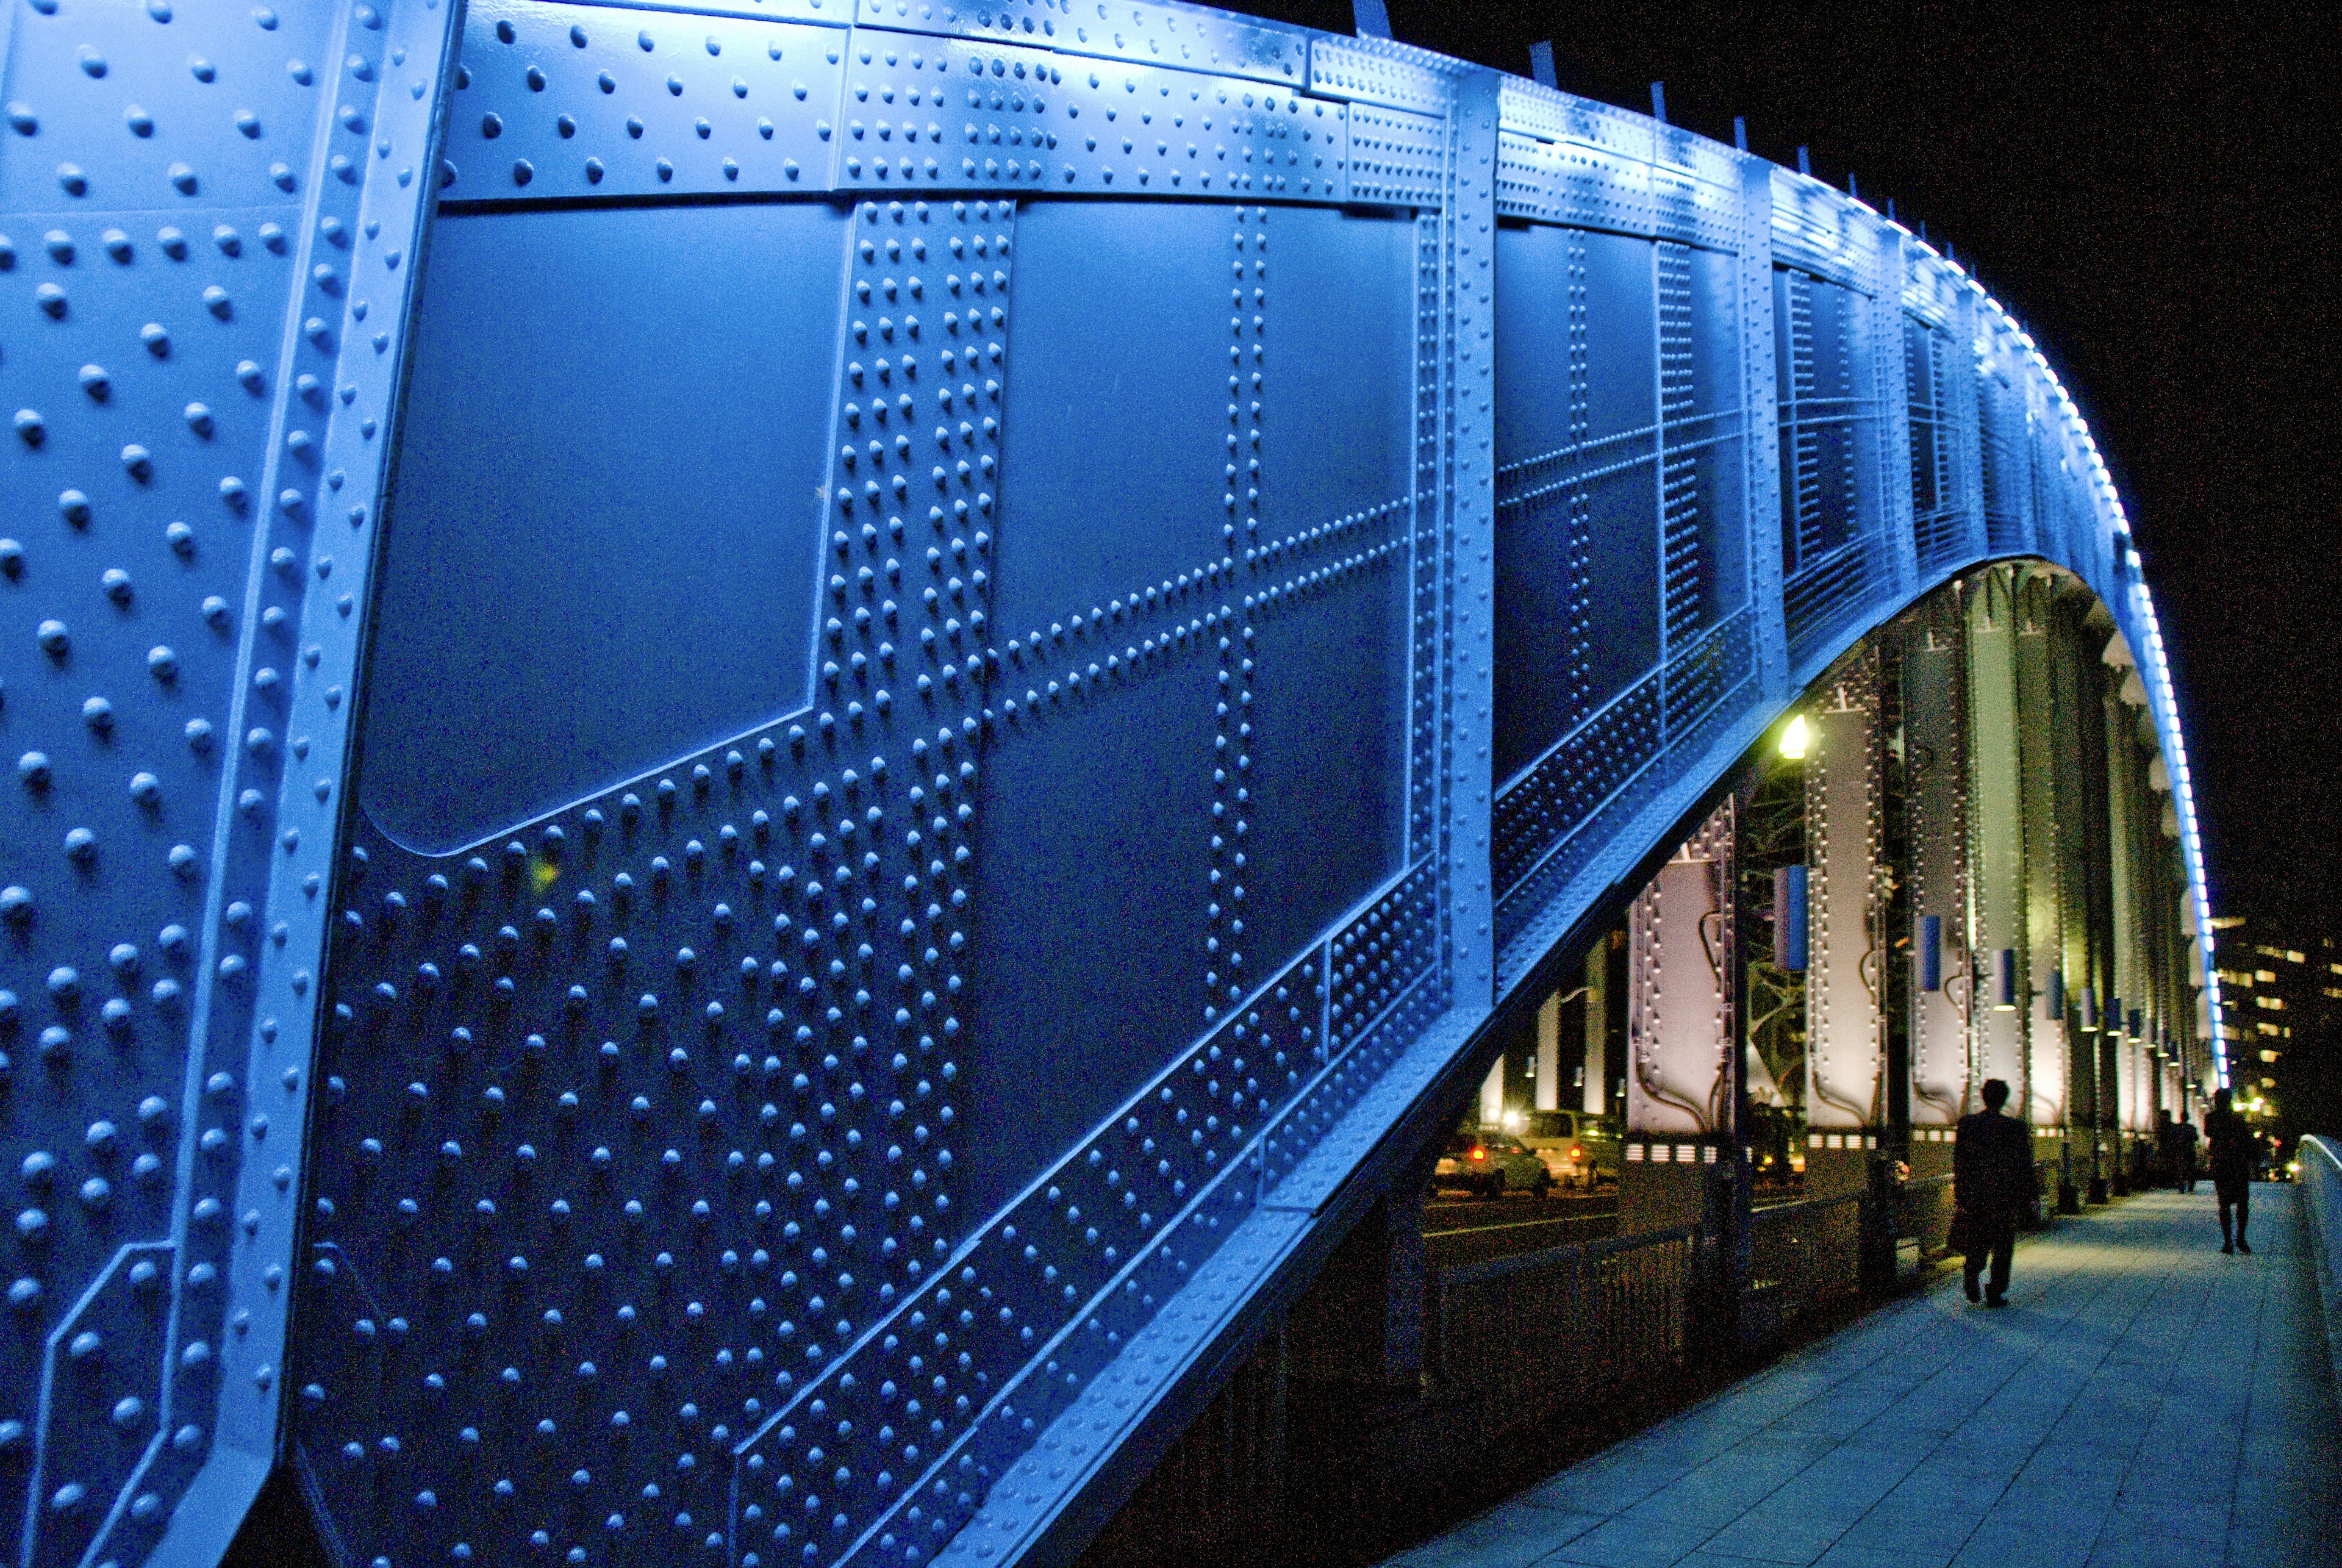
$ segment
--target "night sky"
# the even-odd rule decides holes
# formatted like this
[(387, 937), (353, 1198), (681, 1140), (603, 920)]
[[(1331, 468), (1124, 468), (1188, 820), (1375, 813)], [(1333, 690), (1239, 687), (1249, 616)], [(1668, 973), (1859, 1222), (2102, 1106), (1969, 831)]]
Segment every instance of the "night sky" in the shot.
[[(1807, 144), (1815, 174), (1844, 189), (1850, 169), (1865, 199), (1946, 244), (2035, 337), (2091, 424), (2123, 494), (2175, 659), (2217, 910), (2277, 903), (2330, 906), (2342, 864), (2342, 724), (2335, 718), (2342, 662), (2342, 484), (2336, 453), (2342, 392), (2335, 331), (2337, 180), (2331, 171), (2342, 55), (2331, 14), (2272, 7), (2220, 15), (2152, 8), (1486, 4), (1460, 5), (1390, 1), (1393, 32), (1403, 41), (1526, 75), (1530, 43), (1551, 37), (1563, 89), (1647, 113), (1651, 80), (1664, 80), (1670, 121), (1730, 144), (1734, 115), (1746, 115), (1751, 149), (1791, 167)], [(1243, 6), (1328, 30), (1350, 30), (1347, 0)]]

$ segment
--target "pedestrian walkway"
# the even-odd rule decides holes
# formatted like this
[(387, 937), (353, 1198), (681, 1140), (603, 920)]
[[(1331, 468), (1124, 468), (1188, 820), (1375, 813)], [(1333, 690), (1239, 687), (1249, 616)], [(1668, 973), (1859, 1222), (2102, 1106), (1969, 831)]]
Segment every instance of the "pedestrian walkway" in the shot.
[(2342, 1568), (2342, 1433), (2294, 1188), (2256, 1187), (2253, 1255), (2221, 1255), (2211, 1195), (2146, 1194), (2055, 1226), (2019, 1246), (2008, 1311), (1972, 1308), (1955, 1279), (1893, 1304), (1391, 1562), (1390, 1568), (1753, 1568), (1757, 1563), (1862, 1568), (2027, 1568), (2038, 1564)]

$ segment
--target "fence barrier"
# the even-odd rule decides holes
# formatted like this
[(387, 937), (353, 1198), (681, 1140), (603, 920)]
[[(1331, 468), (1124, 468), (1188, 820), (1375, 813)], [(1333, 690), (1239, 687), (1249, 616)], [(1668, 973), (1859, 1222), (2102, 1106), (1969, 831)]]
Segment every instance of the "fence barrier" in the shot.
[(2307, 1135), (2299, 1140), (2297, 1156), (2304, 1220), (2309, 1233), (2314, 1275), (2324, 1316), (2329, 1353), (2333, 1362), (2336, 1386), (2342, 1389), (2342, 1150), (2334, 1139)]

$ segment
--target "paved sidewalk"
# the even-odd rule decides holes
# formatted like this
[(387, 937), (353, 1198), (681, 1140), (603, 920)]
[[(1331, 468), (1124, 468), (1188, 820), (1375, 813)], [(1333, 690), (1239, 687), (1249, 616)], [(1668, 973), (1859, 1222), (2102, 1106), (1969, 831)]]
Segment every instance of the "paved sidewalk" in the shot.
[(1832, 1568), (2027, 1568), (2037, 1564), (2342, 1568), (2342, 1433), (2292, 1187), (2254, 1189), (2255, 1254), (2222, 1256), (2208, 1183), (2197, 1195), (2147, 1194), (2055, 1226), (2019, 1247), (2008, 1311), (1971, 1308), (1956, 1281), (1887, 1306), (1696, 1406), (1542, 1483), (1447, 1534), (1392, 1559), (1391, 1568), (1529, 1568), (1529, 1564), (1707, 1568), (1818, 1563)]

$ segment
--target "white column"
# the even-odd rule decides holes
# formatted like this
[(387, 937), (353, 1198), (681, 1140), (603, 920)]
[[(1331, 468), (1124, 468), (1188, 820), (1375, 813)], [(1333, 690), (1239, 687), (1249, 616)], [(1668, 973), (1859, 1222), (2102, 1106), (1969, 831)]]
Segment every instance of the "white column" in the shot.
[(1905, 764), (1908, 791), (1911, 937), (1915, 954), (1931, 926), (1939, 931), (1940, 984), (1934, 992), (1923, 988), (1921, 974), (1913, 974), (1910, 1060), (1910, 1119), (1917, 1137), (1941, 1140), (1961, 1116), (1968, 1090), (1967, 876), (1966, 756), (1966, 628), (1955, 593), (1936, 594), (1916, 614), (1903, 659)]
[(1731, 897), (1733, 811), (1728, 800), (1659, 872), (1631, 907), (1629, 961), (1627, 1109), (1629, 1134), (1692, 1137), (1727, 1130), (1736, 1008), (1726, 982), (1733, 974)]
[(1886, 958), (1879, 928), (1884, 900), (1880, 863), (1882, 777), (1877, 652), (1867, 643), (1841, 664), (1807, 715), (1812, 738), (1806, 767), (1806, 854), (1808, 874), (1807, 1124), (1814, 1132), (1875, 1130), (1885, 1121), (1885, 1046), (1879, 968)]
[[(1974, 1088), (1995, 1077), (2009, 1084), (2011, 1114), (2023, 1114), (2029, 1105), (2029, 992), (2025, 911), (2025, 855), (2017, 681), (2017, 609), (2012, 572), (1996, 567), (1979, 576), (1969, 616), (1970, 721), (1969, 802), (1973, 851), (1970, 883), (1976, 1001), (1973, 1008)], [(2014, 956), (2014, 996), (2003, 996), (1999, 970), (2004, 953)]]
[(1546, 998), (1537, 1014), (1534, 1107), (1541, 1112), (1561, 1108), (1560, 1062), (1560, 994), (1558, 991)]
[(1586, 959), (1584, 1038), (1584, 1079), (1581, 1107), (1586, 1112), (1600, 1115), (1608, 1110), (1606, 1100), (1609, 938), (1598, 939)]

